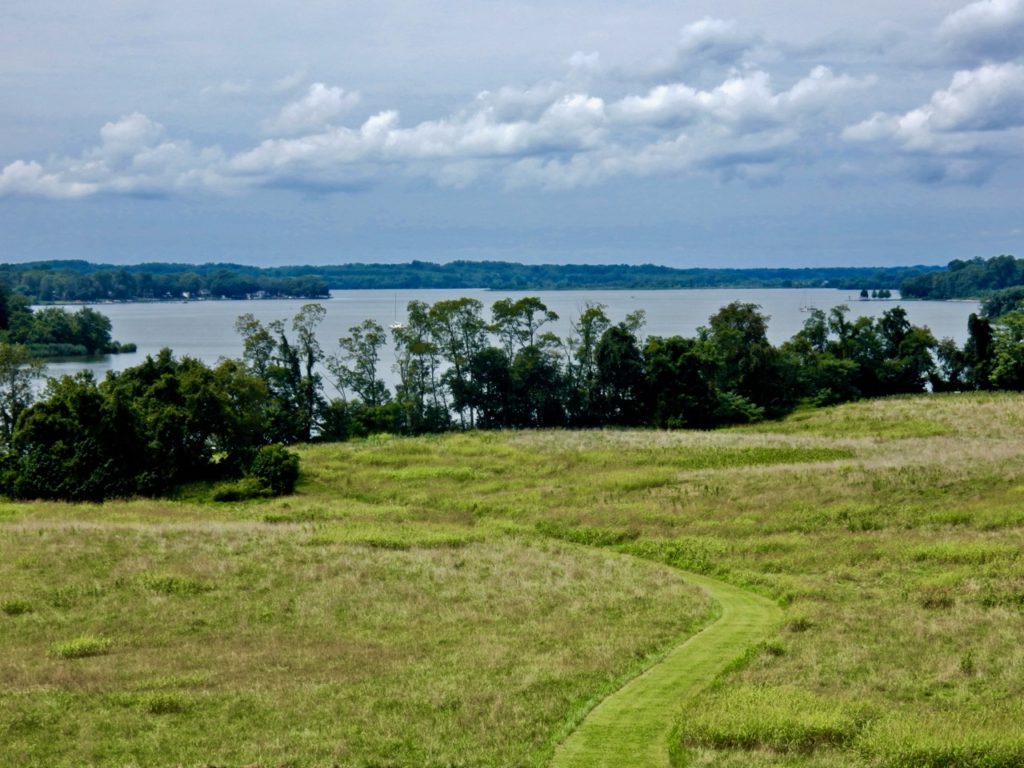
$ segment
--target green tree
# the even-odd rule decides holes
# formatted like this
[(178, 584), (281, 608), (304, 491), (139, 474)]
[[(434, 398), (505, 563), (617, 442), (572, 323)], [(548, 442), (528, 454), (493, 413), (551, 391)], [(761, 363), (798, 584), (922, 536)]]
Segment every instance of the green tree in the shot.
[(39, 361), (33, 358), (26, 346), (0, 342), (0, 443), (9, 447), (16, 422), (20, 414), (30, 406), (34, 399), (34, 384), (45, 374), (45, 366)]
[(429, 305), (420, 301), (411, 301), (407, 307), (407, 320), (405, 324), (391, 329), (396, 351), (396, 369), (399, 379), (396, 389), (396, 399), (401, 414), (400, 421), (403, 431), (410, 434), (444, 431), (449, 426), (450, 417), (445, 396), (439, 381), (440, 355), (433, 337)]
[(340, 355), (327, 357), (327, 367), (336, 378), (338, 387), (344, 393), (347, 389), (368, 406), (374, 407), (382, 405), (390, 399), (390, 394), (384, 382), (379, 376), (380, 351), (387, 340), (384, 328), (374, 320), (368, 319), (362, 323), (349, 329), (349, 335), (339, 338)]
[(566, 370), (572, 395), (569, 404), (570, 413), (575, 421), (586, 424), (595, 418), (594, 410), (597, 386), (597, 348), (601, 339), (611, 324), (603, 304), (587, 302), (578, 319), (571, 324), (572, 330), (565, 344), (566, 353)]
[(539, 331), (546, 323), (558, 320), (558, 314), (552, 311), (537, 297), (524, 297), (515, 301), (507, 298), (496, 301), (492, 306), (492, 322), (490, 329), (500, 340), (508, 360), (512, 361), (518, 351), (524, 347), (536, 344)]
[[(442, 375), (442, 381), (453, 395), (453, 406), (456, 392), (464, 392), (470, 385), (468, 366), (471, 359), (487, 345), (487, 325), (480, 314), (484, 305), (476, 299), (461, 298), (436, 302), (430, 307), (428, 315), (430, 333), (436, 348), (449, 367)], [(475, 426), (475, 408), (468, 406), (456, 409), (463, 426)], [(460, 396), (459, 403), (465, 406), (468, 401)]]
[(991, 382), (998, 389), (1019, 391), (1024, 390), (1024, 310), (1014, 310), (1003, 315), (993, 325)]
[(644, 386), (645, 382), (643, 357), (636, 336), (625, 322), (608, 327), (602, 336), (595, 351), (596, 372), (594, 406), (601, 423), (621, 425), (634, 425), (640, 422), (645, 396)]

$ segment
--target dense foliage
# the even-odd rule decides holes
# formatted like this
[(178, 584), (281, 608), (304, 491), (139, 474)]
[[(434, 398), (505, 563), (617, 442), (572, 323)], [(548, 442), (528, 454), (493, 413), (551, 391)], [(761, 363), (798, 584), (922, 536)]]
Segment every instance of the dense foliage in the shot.
[(680, 269), (651, 265), (530, 265), (505, 262), (456, 261), (445, 264), (417, 261), (401, 264), (350, 264), (323, 266), (311, 265), (265, 268), (232, 264), (181, 264), (149, 263), (127, 266), (96, 264), (83, 261), (46, 261), (20, 264), (0, 264), (0, 279), (11, 285), (15, 291), (37, 302), (175, 299), (190, 298), (326, 297), (329, 289), (421, 289), (425, 288), (519, 290), (598, 289), (658, 289), (724, 287), (827, 287), (851, 289), (895, 287), (908, 278), (934, 271), (935, 267), (748, 269)]
[[(482, 302), (472, 298), (408, 304), (408, 322), (390, 329), (399, 383), (390, 391), (380, 372), (381, 350), (389, 343), (386, 329), (369, 319), (338, 340), (339, 355), (326, 354), (315, 335), (324, 310), (315, 304), (305, 306), (288, 328), (280, 321), (266, 325), (245, 314), (236, 325), (245, 342), (244, 360), (249, 372), (264, 382), (272, 401), (268, 409), (278, 440), (341, 440), (381, 432), (416, 434), (468, 428), (635, 426), (710, 428), (782, 416), (800, 405), (819, 405), (898, 394), (969, 389), (1024, 389), (1024, 313), (1010, 314), (997, 322), (971, 315), (968, 342), (961, 348), (948, 338), (938, 342), (927, 328), (911, 325), (902, 306), (890, 309), (877, 318), (849, 319), (847, 306), (811, 311), (801, 331), (779, 348), (767, 341), (767, 319), (756, 305), (735, 302), (720, 309), (694, 337), (644, 337), (642, 311), (614, 324), (600, 304), (587, 304), (565, 339), (543, 329), (556, 316), (536, 297), (495, 301), (486, 319)], [(325, 371), (343, 396), (329, 401), (323, 394)]]
[(298, 472), (291, 459), (265, 447), (276, 437), (269, 430), (267, 406), (270, 401), (263, 381), (247, 373), (237, 361), (226, 361), (212, 369), (190, 358), (177, 359), (166, 349), (156, 357), (148, 357), (143, 364), (109, 376), (99, 384), (87, 373), (50, 380), (41, 399), (32, 404), (20, 401), (16, 413), (2, 421), (14, 423), (4, 441), (0, 489), (11, 497), (86, 500), (165, 493), (185, 483), (238, 477), (250, 473), (271, 492), (289, 491)]
[(48, 307), (33, 311), (25, 297), (12, 292), (0, 282), (0, 343), (24, 345), (33, 356), (75, 356), (135, 351), (135, 344), (122, 344), (111, 339), (111, 324), (109, 318), (95, 310), (85, 307), (73, 312), (57, 307)]
[(1024, 260), (1008, 255), (1001, 255), (990, 259), (952, 260), (945, 271), (934, 271), (906, 277), (900, 284), (901, 295), (908, 298), (941, 299), (975, 298), (989, 295), (1006, 288), (1024, 285)]

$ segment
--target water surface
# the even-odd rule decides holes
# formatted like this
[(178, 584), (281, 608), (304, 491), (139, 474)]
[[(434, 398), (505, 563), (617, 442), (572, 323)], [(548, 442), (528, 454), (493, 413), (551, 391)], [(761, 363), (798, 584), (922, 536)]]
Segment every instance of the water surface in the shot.
[[(337, 339), (369, 317), (385, 326), (404, 321), (406, 304), (414, 299), (428, 303), (462, 297), (473, 297), (483, 302), (488, 320), (491, 306), (498, 299), (537, 296), (561, 318), (545, 328), (564, 337), (587, 303), (602, 303), (613, 323), (624, 319), (626, 314), (640, 309), (646, 311), (645, 335), (694, 335), (720, 307), (734, 301), (757, 304), (769, 318), (769, 339), (778, 345), (796, 333), (807, 318), (807, 306), (827, 310), (839, 304), (847, 304), (851, 317), (876, 316), (897, 305), (904, 307), (912, 324), (929, 326), (937, 338), (950, 337), (961, 343), (967, 338), (967, 316), (980, 308), (977, 302), (903, 301), (899, 299), (860, 301), (854, 292), (826, 289), (694, 289), (690, 290), (594, 291), (374, 290), (333, 291), (330, 298), (320, 302), (328, 311), (317, 337), (328, 354), (338, 352)], [(111, 318), (113, 338), (139, 345), (136, 353), (54, 362), (47, 367), (51, 376), (88, 369), (101, 379), (109, 370), (122, 370), (169, 346), (178, 356), (189, 355), (212, 365), (224, 357), (241, 357), (242, 343), (233, 326), (239, 314), (251, 313), (262, 321), (290, 320), (307, 300), (267, 300), (259, 301), (209, 301), (103, 304), (91, 305)], [(394, 356), (390, 346), (383, 351), (382, 374), (392, 386)]]

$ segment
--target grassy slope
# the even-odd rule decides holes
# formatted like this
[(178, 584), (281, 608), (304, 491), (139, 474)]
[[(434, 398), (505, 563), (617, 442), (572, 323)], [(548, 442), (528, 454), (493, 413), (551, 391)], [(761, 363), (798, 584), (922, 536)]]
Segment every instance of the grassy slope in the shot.
[[(0, 765), (352, 765), (542, 765), (550, 752), (552, 733), (587, 698), (687, 632), (706, 610), (706, 602), (670, 570), (608, 553), (597, 556), (560, 543), (495, 534), (475, 541), (429, 528), (419, 540), (411, 530), (369, 546), (338, 541), (331, 531), (305, 526), (228, 523), (174, 525), (101, 523), (68, 525), (32, 521), (5, 525), (0, 536), (0, 580), (4, 607), (26, 609), (0, 618)], [(108, 643), (97, 656), (70, 659), (60, 646), (84, 637)]]
[[(307, 759), (307, 764), (543, 764), (553, 743), (632, 667), (700, 623), (702, 608), (665, 571), (631, 571), (629, 553), (702, 573), (780, 600), (786, 609), (783, 627), (680, 714), (675, 762), (727, 766), (1019, 765), (1023, 762), (1024, 678), (1024, 396), (980, 395), (888, 400), (796, 415), (783, 423), (712, 433), (621, 432), (476, 434), (305, 448), (302, 493), (290, 499), (220, 508), (182, 502), (133, 502), (104, 506), (0, 505), (0, 572), (4, 601), (32, 603), (34, 612), (0, 616), (0, 652), (17, 660), (1, 669), (0, 725), (21, 749), (72, 749), (91, 710), (121, 715), (89, 736), (93, 745), (169, 743), (211, 723), (233, 742), (232, 753), (211, 753), (212, 741), (178, 757), (179, 762)], [(66, 662), (48, 654), (50, 644), (86, 633), (114, 636), (109, 654)], [(148, 572), (214, 583), (216, 589), (178, 596), (143, 586)], [(318, 622), (289, 626), (288, 605), (327, 604)], [(133, 566), (96, 571), (96, 556), (112, 546)], [(340, 668), (370, 674), (362, 684), (331, 684)], [(340, 627), (352, 632), (334, 647), (328, 664), (321, 643)], [(208, 542), (210, 558), (196, 558), (188, 535)], [(509, 629), (500, 653), (488, 639), (502, 623)], [(346, 731), (339, 723), (366, 709), (374, 714)], [(402, 639), (378, 644), (408, 620)], [(439, 600), (481, 590), (488, 598)], [(433, 661), (451, 642), (463, 649)], [(188, 669), (194, 651), (207, 667)], [(168, 657), (186, 648), (185, 663)]]

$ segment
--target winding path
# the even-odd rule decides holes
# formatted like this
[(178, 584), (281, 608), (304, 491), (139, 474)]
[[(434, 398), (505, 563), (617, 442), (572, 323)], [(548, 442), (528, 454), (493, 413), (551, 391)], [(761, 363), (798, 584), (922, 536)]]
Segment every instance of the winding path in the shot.
[(600, 703), (556, 750), (551, 768), (665, 768), (669, 765), (669, 739), (675, 716), (683, 702), (708, 686), (717, 675), (752, 644), (765, 636), (781, 617), (781, 609), (768, 599), (717, 580), (685, 572), (685, 580), (702, 588), (720, 605), (721, 615), (716, 621), (672, 650), (664, 660), (647, 670)]

